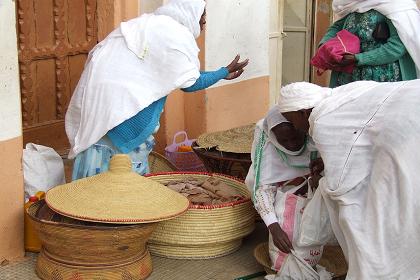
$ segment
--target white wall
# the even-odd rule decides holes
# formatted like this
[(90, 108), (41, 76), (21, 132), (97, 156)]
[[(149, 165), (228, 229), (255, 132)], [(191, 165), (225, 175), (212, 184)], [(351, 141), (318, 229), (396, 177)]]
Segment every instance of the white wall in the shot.
[[(270, 12), (269, 10), (270, 0), (207, 0), (207, 15), (205, 51), (206, 70), (215, 70), (226, 65), (234, 58), (236, 54), (240, 54), (242, 58), (249, 58), (250, 62), (241, 80), (254, 78), (269, 75), (269, 24)], [(230, 82), (221, 82), (216, 85), (220, 86)], [(238, 79), (233, 82), (238, 82)]]
[(162, 0), (139, 0), (139, 14), (147, 13), (151, 13), (152, 12), (162, 5), (165, 2)]
[(0, 141), (11, 139), (20, 136), (22, 133), (21, 120), (20, 95), (18, 61), (17, 44), (16, 30), (14, 27), (16, 26), (15, 11), (15, 1), (9, 0), (1, 0), (0, 3), (0, 83)]

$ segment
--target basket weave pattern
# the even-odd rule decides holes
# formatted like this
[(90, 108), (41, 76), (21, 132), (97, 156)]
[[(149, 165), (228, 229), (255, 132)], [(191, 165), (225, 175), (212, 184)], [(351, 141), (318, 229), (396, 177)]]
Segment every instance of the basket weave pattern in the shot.
[(41, 251), (37, 260), (36, 268), (36, 272), (39, 278), (47, 280), (88, 280), (95, 279), (118, 280), (142, 280), (147, 278), (152, 272), (152, 262), (150, 254), (146, 249), (143, 255), (134, 261), (116, 266), (87, 267), (66, 265), (56, 261), (47, 256), (44, 251)]
[(172, 220), (159, 223), (156, 229), (149, 240), (149, 248), (152, 254), (173, 258), (201, 259), (222, 256), (231, 253), (240, 247), (242, 238), (250, 233), (254, 230), (255, 224), (254, 212), (250, 198), (249, 192), (244, 184), (234, 179), (221, 175), (201, 173), (168, 173), (164, 174), (151, 175), (149, 178), (154, 180), (162, 184), (166, 184), (172, 181), (176, 181), (185, 180), (191, 178), (201, 180), (207, 179), (211, 176), (216, 177), (227, 185), (236, 189), (247, 198), (241, 201), (211, 206), (195, 206), (191, 205), (188, 211), (183, 215)]
[[(42, 279), (80, 279), (73, 277), (76, 272), (80, 275), (81, 279), (122, 279), (122, 273), (128, 273), (134, 277), (128, 279), (144, 279), (151, 271), (152, 264), (146, 245), (147, 240), (152, 233), (157, 224), (156, 223), (125, 226), (94, 225), (90, 226), (40, 220), (35, 216), (43, 200), (33, 204), (28, 210), (28, 214), (33, 221), (38, 232), (44, 250), (39, 256), (36, 269), (38, 274)], [(57, 278), (55, 274), (62, 275)], [(139, 267), (143, 270), (140, 274)]]

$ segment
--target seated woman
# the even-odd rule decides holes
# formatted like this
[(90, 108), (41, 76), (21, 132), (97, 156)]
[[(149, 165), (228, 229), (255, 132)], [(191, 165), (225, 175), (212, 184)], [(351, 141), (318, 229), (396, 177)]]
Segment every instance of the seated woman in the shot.
[[(293, 226), (289, 228), (283, 214), (287, 198), (285, 193), (304, 198), (307, 194), (308, 188), (308, 179), (310, 172), (310, 161), (317, 158), (317, 152), (309, 142), (305, 134), (295, 129), (293, 125), (282, 116), (277, 105), (268, 112), (266, 117), (258, 122), (255, 131), (254, 140), (251, 154), (253, 163), (246, 178), (246, 184), (251, 191), (256, 209), (267, 226), (270, 234), (269, 240), (270, 256), (274, 270), (278, 271), (286, 255), (294, 246)], [(300, 211), (296, 211), (295, 216), (301, 216)], [(310, 185), (316, 183), (311, 180)], [(295, 196), (293, 200), (299, 200)]]

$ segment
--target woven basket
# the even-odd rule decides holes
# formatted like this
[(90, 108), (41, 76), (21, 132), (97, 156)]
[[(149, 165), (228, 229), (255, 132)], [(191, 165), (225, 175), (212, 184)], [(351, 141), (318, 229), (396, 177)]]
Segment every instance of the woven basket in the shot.
[[(319, 263), (320, 265), (325, 267), (328, 271), (333, 273), (334, 275), (333, 279), (338, 280), (345, 276), (347, 272), (347, 265), (344, 256), (340, 247), (338, 246), (325, 246), (322, 257)], [(276, 272), (271, 269), (271, 260), (270, 260), (268, 243), (266, 242), (258, 245), (254, 250), (254, 256), (259, 264), (263, 266), (267, 274), (276, 274)]]
[(150, 173), (172, 172), (176, 171), (178, 170), (175, 165), (174, 165), (166, 158), (158, 153), (152, 151), (149, 155), (148, 159), (149, 163)]
[(216, 173), (224, 174), (238, 178), (244, 180), (248, 173), (250, 167), (252, 163), (250, 153), (248, 154), (244, 153), (240, 154), (235, 153), (223, 152), (216, 150), (216, 148), (203, 148), (199, 147), (195, 141), (192, 145), (193, 150), (202, 161), (209, 172)]
[(85, 280), (95, 279), (118, 280), (142, 280), (147, 278), (152, 272), (152, 262), (150, 254), (147, 250), (137, 259), (130, 262), (112, 266), (104, 266), (92, 267), (76, 265), (67, 265), (52, 259), (42, 250), (38, 257), (36, 267), (36, 273), (39, 278), (46, 280)]
[[(142, 267), (150, 267), (150, 269), (145, 269), (143, 274), (150, 274), (151, 268), (151, 261), (146, 248), (146, 242), (156, 226), (156, 223), (131, 225), (117, 225), (93, 223), (83, 222), (85, 224), (78, 224), (80, 221), (75, 220), (75, 224), (69, 223), (74, 219), (64, 218), (66, 222), (58, 222), (42, 220), (37, 217), (38, 211), (45, 202), (42, 200), (35, 203), (28, 208), (29, 217), (33, 220), (43, 247), (43, 252), (40, 256), (37, 266), (37, 271), (42, 279), (79, 279), (70, 277), (58, 278), (54, 278), (54, 272), (57, 268), (62, 276), (79, 271), (83, 274), (82, 269), (90, 270), (80, 279), (94, 279), (88, 275), (101, 275), (102, 279), (123, 279), (121, 276), (121, 271), (126, 271), (130, 273), (131, 268), (138, 267), (140, 263)], [(118, 274), (120, 278), (112, 278), (107, 275), (114, 275)], [(138, 276), (128, 279), (145, 279)], [(138, 271), (136, 275), (140, 275)]]
[(212, 258), (226, 255), (236, 250), (241, 246), (242, 238), (252, 232), (255, 226), (255, 222), (254, 212), (247, 187), (241, 182), (229, 177), (222, 175), (203, 173), (168, 173), (151, 175), (149, 178), (155, 180), (160, 183), (165, 184), (174, 181), (184, 180), (189, 178), (198, 179), (206, 179), (211, 176), (216, 177), (228, 185), (238, 190), (246, 199), (240, 201), (210, 206), (201, 206), (191, 205), (188, 211), (183, 215), (172, 220), (159, 223), (156, 229), (149, 240), (149, 249), (152, 254), (170, 258), (183, 259), (201, 259)]

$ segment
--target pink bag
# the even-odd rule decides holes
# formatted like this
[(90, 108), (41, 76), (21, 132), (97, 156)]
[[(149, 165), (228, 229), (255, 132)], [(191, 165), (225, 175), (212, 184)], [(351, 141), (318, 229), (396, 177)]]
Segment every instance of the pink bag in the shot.
[[(170, 162), (174, 164), (180, 171), (188, 171), (205, 172), (207, 171), (203, 163), (195, 153), (194, 151), (186, 152), (177, 152), (179, 146), (183, 145), (187, 146), (191, 146), (195, 139), (188, 139), (187, 133), (184, 131), (179, 131), (174, 135), (173, 139), (173, 143), (169, 145), (165, 148), (165, 153)], [(178, 136), (184, 136), (184, 141), (180, 142), (176, 140)]]
[(351, 73), (355, 66), (354, 64), (346, 65), (339, 65), (343, 58), (344, 54), (355, 54), (360, 53), (360, 39), (355, 35), (348, 31), (344, 29), (335, 34), (337, 36), (333, 38), (324, 43), (317, 51), (315, 55), (311, 60), (311, 65), (312, 65), (319, 69), (317, 71), (318, 75), (320, 75), (326, 70), (332, 70), (340, 72)]

